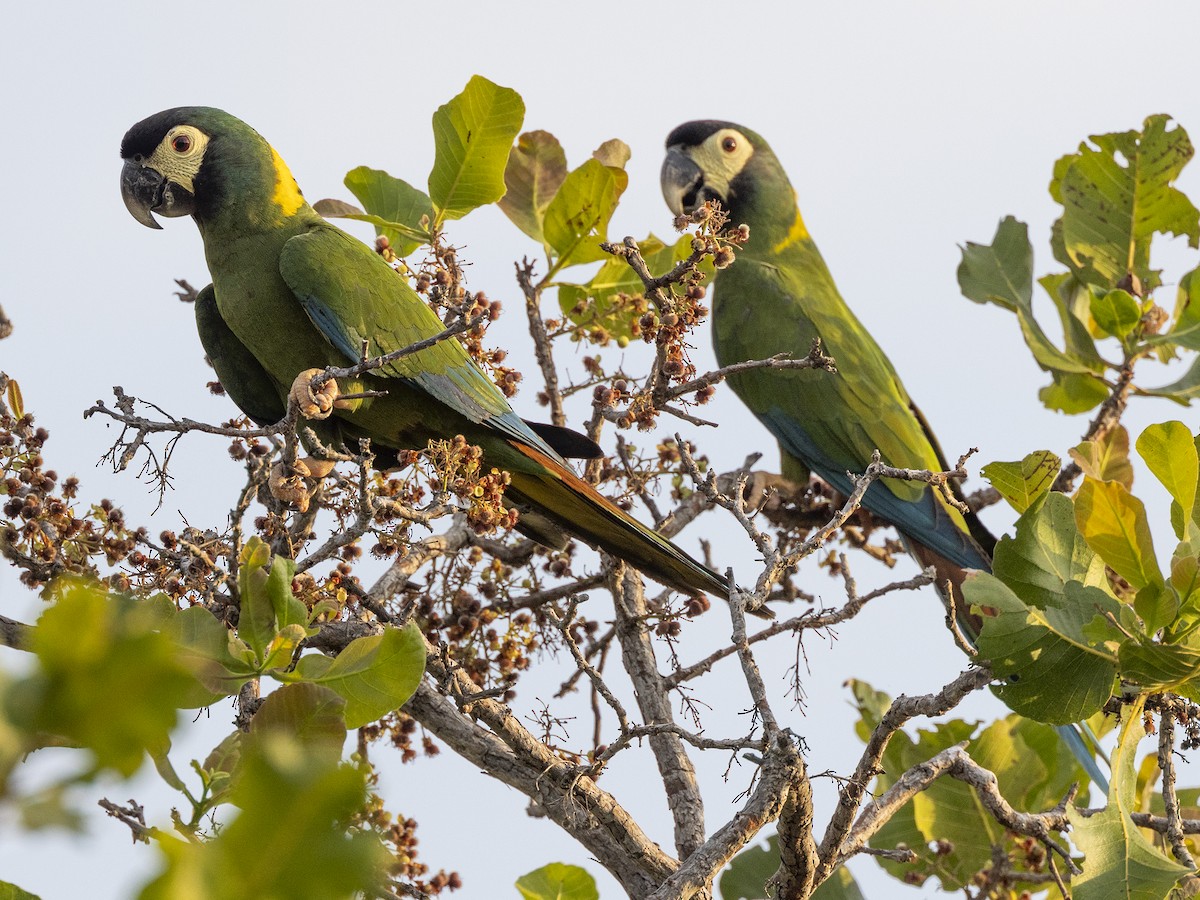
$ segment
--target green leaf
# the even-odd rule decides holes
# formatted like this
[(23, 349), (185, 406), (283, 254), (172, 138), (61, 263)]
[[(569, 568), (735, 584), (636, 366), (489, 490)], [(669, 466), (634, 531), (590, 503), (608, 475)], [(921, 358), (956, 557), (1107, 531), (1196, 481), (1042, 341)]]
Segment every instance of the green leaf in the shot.
[(1137, 591), (1151, 584), (1162, 585), (1163, 581), (1154, 552), (1149, 525), (1143, 503), (1120, 483), (1098, 481), (1089, 477), (1084, 480), (1075, 499), (1075, 515), (1077, 527), (1089, 545), (1104, 561)]
[(1065, 351), (1071, 356), (1085, 362), (1093, 372), (1103, 372), (1106, 366), (1095, 345), (1095, 339), (1105, 335), (1092, 318), (1090, 307), (1091, 295), (1087, 286), (1078, 281), (1070, 272), (1044, 275), (1038, 281), (1056, 307), (1063, 328)]
[(1102, 403), (1108, 396), (1109, 388), (1101, 378), (1091, 374), (1084, 374), (1052, 372), (1052, 383), (1039, 390), (1038, 397), (1046, 408), (1071, 415), (1087, 412)]
[(5, 391), (6, 400), (10, 411), (15, 419), (19, 419), (23, 417), (25, 413), (22, 395), (19, 384), (16, 379), (9, 378), (6, 384)]
[(1124, 711), (1120, 739), (1112, 759), (1112, 777), (1108, 805), (1100, 813), (1085, 817), (1074, 807), (1068, 806), (1073, 841), (1086, 854), (1082, 874), (1072, 877), (1071, 892), (1074, 900), (1164, 900), (1178, 880), (1190, 871), (1152, 846), (1142, 833), (1130, 820), (1130, 815), (1138, 809), (1134, 801), (1136, 782), (1134, 758), (1138, 741), (1145, 733), (1141, 713), (1142, 702), (1141, 698)]
[(515, 884), (524, 900), (598, 900), (599, 895), (594, 878), (585, 870), (577, 866), (560, 863), (550, 863), (519, 878)]
[(1034, 501), (1048, 490), (1056, 477), (1060, 464), (1059, 457), (1048, 451), (1034, 451), (1019, 462), (993, 462), (983, 467), (980, 472), (1012, 507), (1022, 514)]
[[(342, 211), (335, 215), (367, 222), (376, 226), (376, 232), (388, 238), (396, 254), (403, 257), (431, 239), (430, 224), (433, 220), (433, 207), (428, 195), (404, 181), (381, 170), (361, 166), (346, 173), (344, 184), (363, 205), (365, 213), (359, 214)], [(323, 215), (336, 213), (327, 213), (318, 208)]]
[(40, 900), (39, 896), (26, 891), (9, 882), (0, 881), (0, 900)]
[(196, 897), (214, 900), (287, 897), (291, 900), (321, 900), (378, 895), (392, 860), (374, 832), (355, 822), (367, 800), (366, 770), (331, 762), (328, 753), (312, 754), (303, 742), (283, 728), (267, 728), (253, 741), (248, 741), (231, 797), (240, 812), (204, 844), (181, 841), (163, 830), (155, 835), (164, 857), (164, 870), (138, 895), (143, 900), (173, 900)]
[(1197, 483), (1200, 478), (1200, 456), (1197, 452), (1194, 437), (1188, 427), (1178, 420), (1148, 426), (1140, 435), (1136, 444), (1137, 450), (1151, 471), (1172, 496), (1171, 521), (1177, 537), (1183, 540), (1197, 496)]
[(1069, 582), (1058, 601), (1044, 607), (1028, 606), (1001, 580), (985, 573), (973, 573), (964, 582), (964, 596), (971, 607), (992, 609), (993, 615), (984, 616), (978, 646), (981, 658), (988, 659), (997, 678), (1005, 682), (994, 691), (1016, 713), (1048, 724), (1070, 724), (1095, 714), (1111, 696), (1116, 674), (1115, 660), (1085, 637), (1084, 627), (1099, 614), (1119, 612), (1119, 603), (1100, 589)]
[(266, 590), (273, 609), (277, 628), (283, 629), (293, 625), (305, 626), (307, 622), (308, 612), (303, 603), (295, 597), (291, 586), (296, 567), (293, 560), (277, 555), (272, 561), (266, 585)]
[(521, 134), (511, 152), (504, 173), (506, 192), (499, 202), (499, 207), (522, 232), (540, 243), (544, 241), (542, 222), (547, 207), (567, 176), (567, 167), (565, 154), (556, 137), (546, 131), (534, 131)]
[(1149, 343), (1171, 343), (1192, 350), (1200, 350), (1200, 274), (1200, 269), (1194, 269), (1182, 276), (1178, 286), (1176, 304), (1171, 328), (1164, 334), (1150, 337)]
[(1129, 438), (1127, 430), (1121, 425), (1116, 425), (1097, 441), (1085, 441), (1070, 450), (1069, 454), (1085, 475), (1099, 481), (1112, 481), (1118, 483), (1131, 490), (1133, 482), (1133, 470), (1129, 456)]
[(1023, 337), (1040, 367), (1051, 372), (1085, 374), (1102, 368), (1093, 346), (1082, 358), (1062, 350), (1051, 342), (1035, 319), (1032, 307), (1032, 251), (1026, 224), (1010, 216), (1001, 221), (991, 245), (982, 245), (969, 242), (962, 250), (963, 258), (957, 272), (960, 289), (967, 298), (980, 303), (993, 303), (1017, 314)]
[(56, 601), (42, 614), (29, 642), (38, 662), (34, 674), (12, 685), (6, 696), (6, 713), (13, 723), (28, 731), (57, 735), (92, 752), (98, 767), (113, 769), (127, 777), (139, 769), (147, 752), (164, 754), (180, 708), (197, 690), (196, 680), (180, 657), (172, 639), (158, 630), (160, 615), (148, 601), (134, 601), (106, 594), (103, 589), (76, 581), (58, 582)]
[(1152, 582), (1136, 592), (1133, 603), (1134, 609), (1142, 621), (1145, 633), (1149, 635), (1155, 634), (1161, 629), (1175, 622), (1180, 609), (1180, 599), (1171, 586), (1161, 582)]
[(1061, 604), (1066, 584), (1071, 582), (1106, 589), (1107, 583), (1104, 564), (1089, 547), (1076, 527), (1073, 503), (1064, 494), (1051, 492), (1041, 496), (1018, 520), (1014, 537), (1004, 536), (998, 543), (994, 553), (993, 572), (1028, 605), (1043, 608)]
[[(780, 865), (777, 834), (768, 837), (766, 848), (760, 845), (751, 846), (736, 855), (720, 878), (719, 887), (721, 900), (767, 900), (766, 881), (773, 875)], [(812, 900), (866, 900), (848, 869), (840, 867), (812, 893)]]
[(252, 752), (260, 742), (275, 734), (285, 734), (298, 740), (309, 754), (331, 766), (337, 765), (347, 733), (347, 726), (344, 714), (347, 704), (340, 695), (328, 687), (310, 683), (285, 684), (269, 694), (251, 721), (250, 735), (253, 740), (239, 752), (244, 753)]
[(607, 256), (599, 245), (607, 240), (607, 227), (618, 201), (628, 182), (628, 175), (621, 169), (607, 166), (595, 159), (590, 159), (569, 174), (547, 207), (543, 221), (544, 239), (556, 258), (555, 268), (600, 260)]
[(248, 540), (240, 555), (238, 577), (240, 608), (238, 623), (238, 635), (254, 652), (256, 660), (262, 662), (266, 648), (275, 635), (274, 610), (266, 590), (268, 575), (267, 568), (270, 558), (269, 546), (256, 535)]
[(520, 95), (512, 89), (499, 86), (476, 74), (470, 80), (462, 92), (434, 112), (435, 161), (428, 181), (429, 195), (437, 211), (435, 228), (445, 220), (461, 218), (478, 207), (498, 201), (505, 193), (505, 171), (510, 151), (524, 119), (525, 107)]
[(1107, 334), (1120, 339), (1125, 339), (1141, 320), (1142, 311), (1140, 303), (1128, 292), (1120, 289), (1105, 290), (1089, 285), (1091, 315), (1097, 326)]
[[(1030, 765), (1038, 776), (1023, 796), (1007, 793), (1011, 788), (1001, 788), (1020, 809), (1047, 809), (1058, 803), (1074, 783), (1086, 783), (1089, 777), (1078, 759), (1053, 727), (1013, 714), (1003, 720), (1013, 732), (1015, 742), (1027, 748), (1029, 756), (1019, 753), (1013, 761), (1016, 766)], [(979, 759), (979, 755), (973, 750), (972, 755)]]
[(1020, 308), (1029, 308), (1032, 302), (1033, 254), (1026, 224), (1010, 216), (1001, 219), (991, 246), (969, 242), (961, 248), (962, 260), (956, 272), (961, 291), (967, 298), (978, 303), (993, 303), (1015, 313)]
[(345, 718), (348, 728), (359, 728), (402, 706), (415, 691), (424, 673), (425, 659), (425, 641), (420, 629), (411, 623), (404, 628), (386, 627), (381, 634), (365, 636), (354, 640), (335, 659), (313, 654), (302, 657), (296, 667), (294, 677), (330, 687), (346, 700)]
[(1146, 692), (1171, 691), (1189, 682), (1200, 675), (1200, 648), (1191, 644), (1172, 644), (1157, 642), (1139, 635), (1137, 640), (1128, 640), (1122, 643), (1119, 652), (1120, 677), (1141, 686)]
[(1184, 406), (1189, 406), (1191, 402), (1200, 392), (1200, 357), (1197, 357), (1181, 377), (1176, 381), (1158, 388), (1139, 388), (1139, 392), (1145, 395), (1163, 397), (1179, 403)]
[[(558, 298), (561, 310), (569, 320), (582, 327), (602, 329), (618, 341), (629, 341), (640, 333), (638, 321), (649, 307), (642, 296), (644, 287), (642, 281), (624, 259), (609, 257), (588, 283), (581, 285), (564, 283), (559, 285)], [(651, 274), (657, 276), (669, 271), (675, 263), (689, 256), (691, 236), (685, 235), (671, 247), (652, 234), (637, 244)]]
[(728, 867), (722, 874), (719, 881), (720, 900), (765, 900), (768, 896), (765, 886), (766, 882), (779, 868), (780, 860), (777, 835), (771, 835), (768, 839), (766, 847), (759, 845), (750, 846), (736, 855), (730, 862)]
[(1200, 214), (1184, 194), (1171, 186), (1194, 152), (1184, 129), (1167, 130), (1168, 116), (1157, 115), (1146, 118), (1142, 130), (1092, 136), (1092, 146), (1081, 144), (1077, 153), (1063, 158), (1056, 166), (1051, 191), (1063, 204), (1062, 241), (1066, 258), (1079, 280), (1106, 288), (1114, 287), (1128, 272), (1137, 276), (1149, 291), (1159, 283), (1157, 273), (1149, 268), (1150, 241), (1155, 233), (1186, 235), (1194, 248), (1200, 241)]
[(292, 593), (291, 584), (295, 569), (294, 562), (280, 556), (270, 559), (269, 547), (255, 535), (246, 544), (241, 555), (238, 582), (241, 602), (238, 633), (253, 652), (259, 672), (289, 664), (291, 653), (308, 633), (305, 627), (309, 612)]
[(623, 170), (633, 154), (630, 148), (623, 140), (615, 138), (604, 142), (593, 152), (592, 157), (607, 166)]
[(203, 689), (185, 703), (183, 708), (196, 708), (209, 705), (218, 698), (235, 694), (243, 684), (256, 674), (257, 668), (248, 662), (249, 648), (212, 615), (205, 607), (197, 605), (180, 610), (163, 629), (176, 643), (181, 661), (191, 669)]

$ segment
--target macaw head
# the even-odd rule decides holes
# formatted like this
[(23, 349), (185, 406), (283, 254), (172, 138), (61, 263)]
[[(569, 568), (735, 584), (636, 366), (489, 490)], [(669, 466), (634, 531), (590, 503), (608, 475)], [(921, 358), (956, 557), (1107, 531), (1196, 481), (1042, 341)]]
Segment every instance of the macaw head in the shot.
[(202, 224), (231, 209), (256, 210), (258, 219), (271, 202), (289, 215), (304, 202), (292, 174), (268, 143), (244, 122), (221, 110), (207, 107), (180, 107), (160, 112), (137, 123), (123, 137), (120, 154), (124, 162), (121, 177), (121, 192), (127, 209), (137, 221), (151, 228), (161, 228), (154, 214), (169, 217), (192, 215)]
[(715, 120), (698, 120), (683, 124), (672, 131), (666, 141), (667, 152), (661, 171), (661, 187), (668, 206), (675, 215), (689, 214), (709, 200), (717, 200), (728, 213), (732, 224), (748, 223), (782, 203), (794, 212), (794, 193), (786, 175), (768, 144), (756, 133), (734, 123)]

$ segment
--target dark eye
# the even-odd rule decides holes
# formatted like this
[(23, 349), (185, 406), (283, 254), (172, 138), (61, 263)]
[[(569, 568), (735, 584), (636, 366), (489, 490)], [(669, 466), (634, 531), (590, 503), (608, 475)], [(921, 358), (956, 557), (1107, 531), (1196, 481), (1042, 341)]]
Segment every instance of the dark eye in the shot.
[(186, 134), (179, 134), (171, 139), (171, 146), (174, 151), (181, 154), (186, 153), (192, 148), (192, 138)]
[(723, 150), (727, 153), (732, 153), (738, 148), (738, 142), (733, 136), (727, 136), (722, 141), (721, 145)]

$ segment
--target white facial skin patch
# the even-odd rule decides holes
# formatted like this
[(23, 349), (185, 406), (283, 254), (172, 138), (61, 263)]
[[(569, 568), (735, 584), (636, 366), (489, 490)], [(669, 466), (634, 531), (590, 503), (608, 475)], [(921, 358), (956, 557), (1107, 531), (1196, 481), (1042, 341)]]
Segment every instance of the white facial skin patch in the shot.
[(705, 185), (721, 197), (727, 197), (729, 192), (729, 184), (743, 169), (754, 153), (754, 149), (749, 140), (740, 132), (732, 128), (724, 128), (714, 133), (699, 146), (690, 150), (689, 155), (704, 173)]
[(208, 136), (194, 126), (180, 125), (171, 129), (145, 163), (171, 181), (194, 193), (194, 180), (198, 172), (209, 140)]

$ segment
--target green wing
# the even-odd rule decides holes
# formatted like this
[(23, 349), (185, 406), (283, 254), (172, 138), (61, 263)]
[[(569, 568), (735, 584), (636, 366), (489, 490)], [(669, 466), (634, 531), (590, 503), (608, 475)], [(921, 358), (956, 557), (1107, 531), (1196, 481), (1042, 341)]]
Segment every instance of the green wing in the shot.
[[(942, 470), (941, 453), (886, 356), (843, 301), (814, 248), (806, 256), (770, 262), (744, 257), (717, 278), (714, 331), (718, 360), (723, 364), (787, 353), (800, 357), (817, 337), (837, 363), (838, 374), (808, 370), (758, 369), (730, 377), (732, 387), (779, 441), (783, 452), (846, 494), (853, 488), (849, 473), (863, 472), (877, 448), (887, 464), (899, 467)], [(863, 505), (960, 566), (986, 569), (988, 560), (969, 535), (970, 528), (961, 513), (923, 483), (886, 480), (870, 487)]]
[(200, 291), (194, 304), (198, 333), (205, 352), (224, 390), (243, 413), (261, 427), (280, 421), (286, 413), (286, 405), (275, 382), (246, 346), (239, 341), (222, 317), (218, 309), (212, 284)]
[[(436, 315), (398, 274), (363, 243), (334, 227), (320, 223), (307, 232), (287, 240), (280, 255), (280, 272), (314, 324), (351, 365), (360, 359), (364, 345), (369, 356), (389, 354), (440, 333), (445, 328)], [(447, 339), (420, 351), (404, 356), (370, 373), (375, 377), (404, 379), (469, 419), (558, 457), (556, 453), (516, 415), (501, 392), (471, 358), (457, 340)]]
[[(885, 462), (893, 466), (940, 469), (939, 455), (888, 358), (844, 302), (822, 266), (808, 270), (744, 258), (720, 276), (716, 289), (721, 305), (734, 304), (739, 321), (720, 320), (717, 324), (717, 352), (721, 363), (785, 353), (800, 357), (818, 337), (825, 351), (837, 361), (838, 375), (820, 371), (764, 369), (736, 379), (740, 395), (757, 414), (773, 409), (797, 419), (830, 465), (859, 472), (869, 463), (873, 450), (879, 449)], [(906, 499), (916, 499), (923, 491), (921, 484), (890, 481), (891, 491)]]

